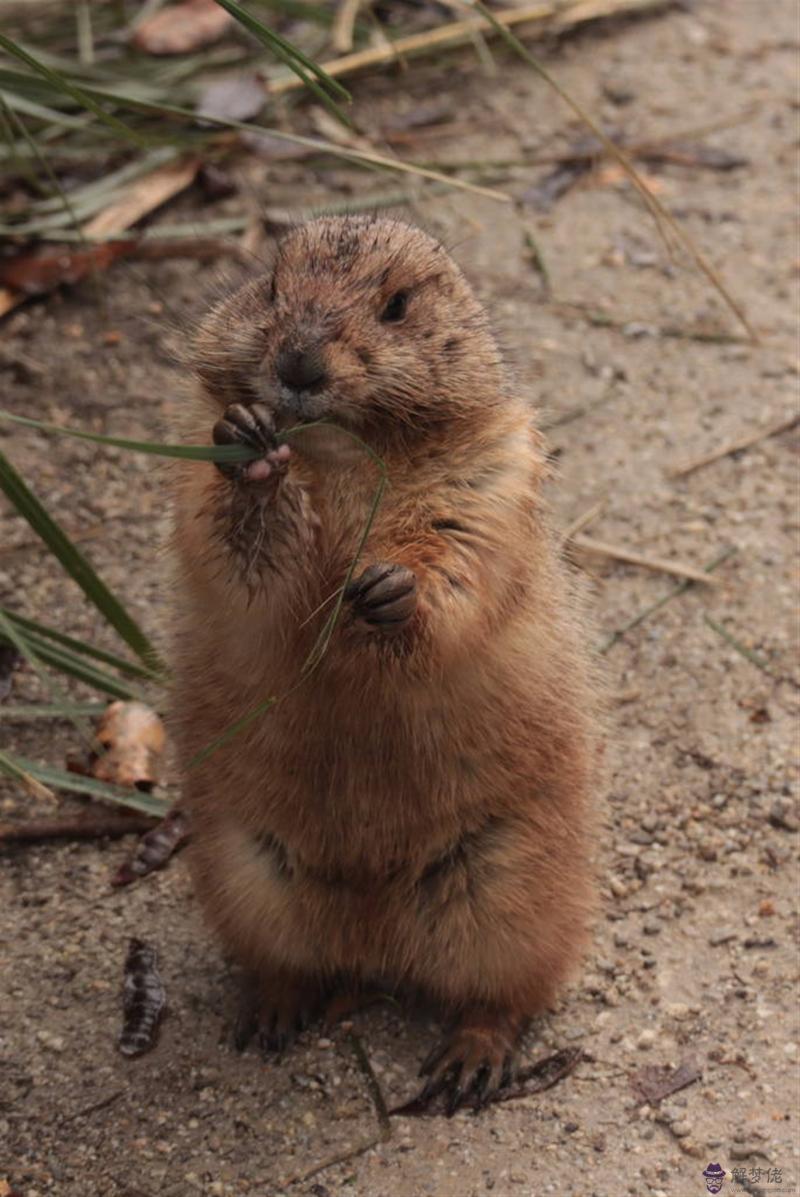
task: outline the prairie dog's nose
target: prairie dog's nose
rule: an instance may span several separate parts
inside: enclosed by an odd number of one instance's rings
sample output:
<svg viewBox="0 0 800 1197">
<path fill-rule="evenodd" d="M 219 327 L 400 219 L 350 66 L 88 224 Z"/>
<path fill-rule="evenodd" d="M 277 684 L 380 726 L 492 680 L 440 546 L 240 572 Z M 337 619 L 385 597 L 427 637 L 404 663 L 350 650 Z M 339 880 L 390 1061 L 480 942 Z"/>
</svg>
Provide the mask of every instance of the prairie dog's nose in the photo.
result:
<svg viewBox="0 0 800 1197">
<path fill-rule="evenodd" d="M 279 351 L 276 361 L 276 371 L 282 383 L 294 390 L 305 390 L 323 384 L 327 377 L 323 353 L 319 345 L 312 345 L 301 348 L 285 346 Z"/>
</svg>

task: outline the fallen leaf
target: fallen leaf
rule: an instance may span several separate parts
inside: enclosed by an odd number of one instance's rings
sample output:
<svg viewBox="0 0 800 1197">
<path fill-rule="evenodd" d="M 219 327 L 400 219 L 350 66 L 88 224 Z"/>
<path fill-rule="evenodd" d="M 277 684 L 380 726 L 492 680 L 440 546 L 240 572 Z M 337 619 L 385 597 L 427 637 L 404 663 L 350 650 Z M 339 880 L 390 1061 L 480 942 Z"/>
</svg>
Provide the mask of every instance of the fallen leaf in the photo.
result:
<svg viewBox="0 0 800 1197">
<path fill-rule="evenodd" d="M 0 283 L 25 296 L 41 294 L 52 290 L 60 284 L 73 284 L 92 272 L 106 269 L 115 259 L 127 255 L 135 245 L 134 241 L 124 240 L 95 246 L 85 250 L 73 251 L 63 248 L 53 251 L 34 253 L 24 253 L 11 258 L 0 260 Z"/>
<path fill-rule="evenodd" d="M 698 1066 L 685 1062 L 675 1068 L 668 1065 L 647 1065 L 629 1077 L 632 1086 L 646 1103 L 652 1105 L 658 1104 L 661 1100 L 699 1080 L 702 1074 Z"/>
<path fill-rule="evenodd" d="M 158 771 L 165 744 L 165 734 L 162 720 L 146 704 L 135 701 L 127 702 L 119 700 L 110 704 L 101 718 L 96 735 L 96 751 L 91 755 L 90 774 L 99 780 L 126 787 L 133 787 L 149 793 L 156 783 Z"/>
<path fill-rule="evenodd" d="M 83 228 L 84 236 L 98 238 L 119 234 L 186 188 L 193 182 L 201 163 L 199 158 L 192 157 L 175 160 L 158 167 L 148 174 L 132 182 L 125 190 L 123 194 L 89 221 Z"/>
<path fill-rule="evenodd" d="M 163 9 L 141 23 L 136 30 L 132 40 L 137 48 L 154 55 L 175 55 L 190 52 L 219 40 L 233 22 L 233 17 L 213 0 L 183 0 L 183 2 Z"/>
<path fill-rule="evenodd" d="M 266 102 L 266 94 L 262 83 L 257 75 L 240 74 L 211 82 L 204 88 L 196 109 L 198 116 L 226 120 L 247 121 L 257 117 Z"/>
<path fill-rule="evenodd" d="M 122 1054 L 130 1057 L 142 1055 L 155 1046 L 158 1027 L 166 1006 L 166 995 L 157 967 L 157 951 L 138 938 L 132 938 L 129 943 L 124 969 L 123 1002 L 123 1026 L 118 1042 L 119 1049 Z"/>
<path fill-rule="evenodd" d="M 164 867 L 170 859 L 189 839 L 189 827 L 187 813 L 179 807 L 174 807 L 155 828 L 150 829 L 140 838 L 132 855 L 121 865 L 111 881 L 112 885 L 116 887 L 127 885 L 138 879 Z"/>
</svg>

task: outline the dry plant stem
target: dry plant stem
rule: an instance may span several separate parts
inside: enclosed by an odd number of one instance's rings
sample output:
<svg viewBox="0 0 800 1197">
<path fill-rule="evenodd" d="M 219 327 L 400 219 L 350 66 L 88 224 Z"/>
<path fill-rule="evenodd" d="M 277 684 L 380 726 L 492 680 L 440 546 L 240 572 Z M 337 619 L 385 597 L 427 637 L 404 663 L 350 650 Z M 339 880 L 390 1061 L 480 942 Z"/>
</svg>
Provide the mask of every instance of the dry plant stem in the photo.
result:
<svg viewBox="0 0 800 1197">
<path fill-rule="evenodd" d="M 140 834 L 157 826 L 157 820 L 144 816 L 117 816 L 104 814 L 91 817 L 52 819 L 39 819 L 16 823 L 0 822 L 0 843 L 34 843 L 51 840 L 85 840 L 103 838 L 117 838 L 130 834 Z"/>
<path fill-rule="evenodd" d="M 608 497 L 604 496 L 574 520 L 562 533 L 560 542 L 562 548 L 579 533 L 597 518 L 607 504 Z"/>
<path fill-rule="evenodd" d="M 368 1054 L 361 1040 L 355 1032 L 351 1030 L 348 1037 L 359 1067 L 365 1079 L 376 1114 L 381 1134 L 381 1138 L 384 1142 L 392 1136 L 392 1127 L 388 1109 L 380 1085 L 372 1067 Z"/>
<path fill-rule="evenodd" d="M 369 1150 L 381 1144 L 384 1140 L 383 1133 L 371 1136 L 356 1146 L 330 1155 L 312 1166 L 300 1170 L 280 1180 L 272 1191 L 279 1194 L 289 1187 L 305 1181 L 335 1165 L 347 1163 L 364 1154 Z"/>
<path fill-rule="evenodd" d="M 626 624 L 612 632 L 610 636 L 598 646 L 597 651 L 602 654 L 607 653 L 626 633 L 639 625 L 674 598 L 684 593 L 695 584 L 692 580 L 686 579 L 668 593 L 641 611 Z M 737 552 L 735 546 L 729 546 L 716 558 L 711 561 L 704 569 L 704 573 L 711 573 Z"/>
<path fill-rule="evenodd" d="M 584 107 L 575 100 L 509 30 L 478 0 L 466 0 L 469 4 L 483 15 L 493 26 L 507 44 L 517 52 L 592 131 L 608 152 L 619 164 L 635 186 L 656 223 L 669 250 L 669 244 L 663 230 L 665 225 L 688 253 L 697 267 L 707 278 L 722 297 L 743 326 L 754 343 L 758 343 L 758 337 L 741 306 L 729 292 L 715 268 L 705 258 L 694 242 L 653 194 L 628 157 L 609 137 Z M 588 20 L 602 14 L 603 2 L 579 4 L 579 10 Z"/>
<path fill-rule="evenodd" d="M 121 233 L 143 217 L 188 187 L 193 181 L 201 164 L 201 159 L 192 157 L 163 164 L 148 174 L 131 183 L 122 196 L 113 201 L 110 206 L 93 217 L 83 228 L 85 237 L 104 237 Z"/>
<path fill-rule="evenodd" d="M 340 0 L 339 7 L 333 24 L 331 36 L 331 43 L 335 51 L 340 54 L 347 54 L 352 50 L 353 44 L 355 21 L 363 0 Z"/>
<path fill-rule="evenodd" d="M 492 22 L 479 16 L 441 25 L 435 29 L 399 38 L 387 45 L 355 52 L 320 65 L 325 73 L 335 78 L 400 60 L 408 56 L 472 42 L 475 34 L 493 34 Z M 538 3 L 500 10 L 494 16 L 499 25 L 509 27 L 527 24 L 542 24 L 548 32 L 561 31 L 601 17 L 633 13 L 661 7 L 665 0 L 598 0 L 594 3 Z M 295 76 L 288 76 L 270 81 L 265 88 L 271 94 L 282 94 L 303 87 L 302 81 Z"/>
<path fill-rule="evenodd" d="M 573 534 L 570 541 L 576 548 L 638 566 L 657 572 L 666 573 L 700 583 L 714 586 L 717 582 L 703 570 L 666 559 L 642 555 L 619 546 L 596 540 L 587 536 Z"/>
<path fill-rule="evenodd" d="M 736 638 L 723 626 L 711 618 L 708 614 L 704 613 L 704 622 L 709 627 L 745 659 L 769 676 L 778 681 L 791 680 L 774 672 L 766 661 Z"/>
<path fill-rule="evenodd" d="M 766 439 L 795 427 L 800 421 L 800 415 L 796 413 L 789 417 L 785 417 L 767 426 L 740 438 L 735 441 L 708 453 L 696 457 L 668 471 L 667 476 L 672 479 L 684 477 L 705 466 L 753 446 Z"/>
</svg>

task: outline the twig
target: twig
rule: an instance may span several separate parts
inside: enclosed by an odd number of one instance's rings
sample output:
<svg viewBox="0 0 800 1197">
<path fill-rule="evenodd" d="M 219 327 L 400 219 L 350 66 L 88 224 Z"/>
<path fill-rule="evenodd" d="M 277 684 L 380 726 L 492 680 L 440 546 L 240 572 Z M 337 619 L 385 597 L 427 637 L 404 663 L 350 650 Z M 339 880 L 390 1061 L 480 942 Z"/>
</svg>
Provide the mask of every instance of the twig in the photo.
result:
<svg viewBox="0 0 800 1197">
<path fill-rule="evenodd" d="M 51 840 L 84 840 L 108 837 L 117 838 L 130 834 L 140 834 L 157 826 L 157 821 L 149 817 L 135 815 L 121 816 L 110 814 L 88 817 L 30 820 L 23 822 L 0 822 L 0 843 L 33 843 Z"/>
<path fill-rule="evenodd" d="M 565 546 L 574 537 L 592 522 L 601 513 L 607 502 L 607 496 L 604 496 L 569 524 L 565 530 L 561 533 L 561 547 Z"/>
<path fill-rule="evenodd" d="M 662 558 L 645 556 L 616 545 L 606 543 L 587 536 L 573 534 L 570 541 L 576 548 L 642 567 L 657 572 L 666 573 L 693 581 L 705 584 L 716 584 L 716 580 L 709 576 L 705 570 L 700 569 Z"/>
<path fill-rule="evenodd" d="M 750 433 L 725 446 L 713 451 L 694 458 L 668 471 L 667 476 L 672 479 L 686 476 L 707 465 L 746 449 L 777 434 L 794 428 L 800 421 L 800 414 L 796 413 L 789 417 L 784 417 L 774 423 Z"/>
<path fill-rule="evenodd" d="M 543 291 L 548 297 L 551 293 L 552 289 L 550 274 L 538 242 L 530 228 L 524 228 L 523 233 L 523 239 L 531 265 L 541 278 Z"/>
<path fill-rule="evenodd" d="M 360 1069 L 365 1079 L 375 1110 L 381 1134 L 382 1141 L 388 1140 L 392 1134 L 392 1127 L 387 1106 L 380 1085 L 372 1067 L 371 1062 L 362 1042 L 355 1032 L 350 1030 L 348 1037 Z"/>
<path fill-rule="evenodd" d="M 331 34 L 331 44 L 338 54 L 346 54 L 352 51 L 355 21 L 363 0 L 341 0 L 333 24 Z"/>
<path fill-rule="evenodd" d="M 627 623 L 620 628 L 615 630 L 607 639 L 599 645 L 597 651 L 601 654 L 605 654 L 628 632 L 643 622 L 672 599 L 682 594 L 695 584 L 692 580 L 686 579 L 668 593 L 652 604 L 642 610 Z M 736 546 L 730 546 L 704 568 L 704 573 L 711 573 L 737 552 Z"/>
<path fill-rule="evenodd" d="M 592 131 L 619 165 L 636 189 L 654 220 L 668 250 L 670 246 L 664 229 L 669 230 L 677 241 L 689 255 L 695 266 L 708 280 L 721 296 L 747 332 L 753 344 L 758 344 L 758 336 L 742 306 L 729 290 L 713 264 L 707 259 L 693 240 L 653 193 L 647 182 L 638 172 L 625 152 L 609 138 L 590 112 L 573 97 L 538 59 L 533 56 L 507 26 L 502 25 L 481 0 L 465 0 L 488 20 L 501 37 L 536 73 Z M 579 10 L 584 19 L 591 15 L 607 15 L 602 12 L 602 0 L 599 5 L 588 0 Z"/>
<path fill-rule="evenodd" d="M 78 1110 L 64 1116 L 61 1120 L 62 1125 L 75 1119 L 87 1116 L 109 1107 L 122 1097 L 125 1091 L 120 1089 L 114 1091 L 102 1098 Z"/>
<path fill-rule="evenodd" d="M 380 1145 L 385 1140 L 382 1132 L 368 1138 L 356 1146 L 330 1155 L 315 1164 L 300 1170 L 282 1179 L 276 1185 L 274 1189 L 278 1192 L 309 1179 L 323 1171 L 336 1165 L 346 1163 L 362 1155 L 372 1148 Z"/>
<path fill-rule="evenodd" d="M 722 625 L 718 623 L 704 612 L 704 622 L 736 651 L 747 660 L 769 676 L 778 681 L 789 680 L 782 675 L 775 673 L 766 661 L 740 641 Z"/>
<path fill-rule="evenodd" d="M 338 78 L 416 54 L 460 45 L 473 40 L 474 33 L 479 32 L 485 36 L 493 34 L 492 22 L 480 17 L 471 17 L 466 19 L 447 23 L 434 29 L 396 39 L 388 45 L 366 49 L 320 64 L 322 70 L 331 77 Z M 563 3 L 539 3 L 501 10 L 494 14 L 498 24 L 505 27 L 529 24 L 539 24 L 559 31 L 607 16 L 628 14 L 660 8 L 665 0 L 599 0 L 595 3 L 577 2 L 565 8 Z M 293 74 L 270 80 L 265 87 L 269 94 L 281 94 L 301 88 L 304 82 Z"/>
</svg>

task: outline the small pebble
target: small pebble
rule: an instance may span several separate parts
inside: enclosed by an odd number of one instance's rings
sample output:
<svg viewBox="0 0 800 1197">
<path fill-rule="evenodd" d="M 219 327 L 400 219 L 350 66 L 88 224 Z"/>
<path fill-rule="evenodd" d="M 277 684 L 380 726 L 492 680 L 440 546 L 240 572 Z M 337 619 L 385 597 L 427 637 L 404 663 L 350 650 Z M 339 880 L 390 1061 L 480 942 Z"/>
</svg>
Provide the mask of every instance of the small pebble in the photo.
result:
<svg viewBox="0 0 800 1197">
<path fill-rule="evenodd" d="M 638 1048 L 644 1050 L 648 1050 L 653 1047 L 656 1041 L 656 1032 L 651 1029 L 644 1029 L 639 1035 L 636 1042 Z"/>
</svg>

